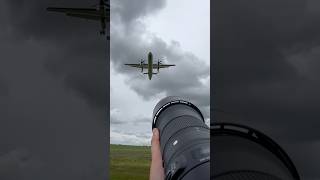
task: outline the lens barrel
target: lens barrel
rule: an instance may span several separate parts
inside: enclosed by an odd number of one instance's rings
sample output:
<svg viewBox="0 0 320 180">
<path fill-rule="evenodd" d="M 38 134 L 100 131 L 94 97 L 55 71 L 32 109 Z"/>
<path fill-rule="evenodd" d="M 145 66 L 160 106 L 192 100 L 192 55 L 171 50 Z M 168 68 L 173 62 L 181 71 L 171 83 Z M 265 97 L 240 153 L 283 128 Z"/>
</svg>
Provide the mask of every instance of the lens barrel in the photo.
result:
<svg viewBox="0 0 320 180">
<path fill-rule="evenodd" d="M 178 179 L 189 180 L 193 179 L 202 180 L 202 179 L 207 180 L 210 176 L 210 128 L 205 124 L 203 116 L 200 110 L 193 104 L 179 97 L 170 96 L 161 100 L 154 109 L 153 114 L 153 119 L 152 128 L 158 128 L 160 133 L 160 143 L 164 169 L 165 169 L 166 180 L 174 180 Z"/>
<path fill-rule="evenodd" d="M 261 132 L 250 127 L 238 124 L 219 122 L 221 123 L 213 123 L 211 127 L 211 144 L 214 148 L 214 152 L 211 157 L 214 163 L 214 169 L 212 169 L 213 174 L 212 175 L 214 180 L 294 180 L 299 180 L 300 178 L 297 169 L 286 152 L 274 141 L 272 139 Z"/>
</svg>

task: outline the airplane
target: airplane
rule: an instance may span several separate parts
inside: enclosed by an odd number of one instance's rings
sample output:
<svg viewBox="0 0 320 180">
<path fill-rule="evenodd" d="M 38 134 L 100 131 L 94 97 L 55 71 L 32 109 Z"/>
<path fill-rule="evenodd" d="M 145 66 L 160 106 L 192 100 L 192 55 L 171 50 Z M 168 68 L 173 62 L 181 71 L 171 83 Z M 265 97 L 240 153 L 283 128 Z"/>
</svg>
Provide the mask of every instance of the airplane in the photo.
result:
<svg viewBox="0 0 320 180">
<path fill-rule="evenodd" d="M 158 64 L 153 64 L 153 55 L 150 51 L 148 54 L 148 64 L 144 63 L 144 60 L 140 60 L 142 61 L 138 64 L 123 64 L 132 67 L 141 68 L 141 73 L 145 74 L 149 74 L 148 75 L 150 81 L 152 79 L 152 75 L 157 74 L 159 73 L 159 69 L 162 68 L 167 68 L 171 66 L 176 66 L 173 64 L 162 64 L 162 63 L 159 59 L 157 63 Z M 148 71 L 147 73 L 143 73 L 144 68 L 148 69 Z M 157 73 L 153 72 L 153 69 L 157 69 Z"/>
<path fill-rule="evenodd" d="M 48 6 L 47 11 L 60 12 L 64 13 L 68 16 L 76 17 L 81 18 L 98 21 L 102 22 L 101 23 L 101 29 L 100 33 L 101 35 L 105 35 L 106 23 L 109 22 L 110 22 L 110 7 L 109 0 L 107 0 L 107 2 L 104 1 L 106 0 L 100 0 L 100 3 L 95 7 L 97 8 L 65 8 L 53 7 L 49 7 Z M 108 35 L 107 37 L 108 41 L 110 38 Z"/>
</svg>

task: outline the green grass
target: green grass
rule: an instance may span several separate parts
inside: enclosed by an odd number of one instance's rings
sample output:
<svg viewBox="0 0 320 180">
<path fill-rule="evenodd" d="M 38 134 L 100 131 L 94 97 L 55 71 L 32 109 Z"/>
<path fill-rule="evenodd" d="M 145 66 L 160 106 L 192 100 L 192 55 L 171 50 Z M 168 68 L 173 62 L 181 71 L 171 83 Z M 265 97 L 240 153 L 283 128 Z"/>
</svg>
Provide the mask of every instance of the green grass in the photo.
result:
<svg viewBox="0 0 320 180">
<path fill-rule="evenodd" d="M 150 147 L 146 146 L 138 146 L 118 145 L 110 145 L 110 159 L 111 157 L 110 164 L 110 179 L 113 180 L 149 180 L 149 174 L 151 158 L 151 152 Z"/>
</svg>

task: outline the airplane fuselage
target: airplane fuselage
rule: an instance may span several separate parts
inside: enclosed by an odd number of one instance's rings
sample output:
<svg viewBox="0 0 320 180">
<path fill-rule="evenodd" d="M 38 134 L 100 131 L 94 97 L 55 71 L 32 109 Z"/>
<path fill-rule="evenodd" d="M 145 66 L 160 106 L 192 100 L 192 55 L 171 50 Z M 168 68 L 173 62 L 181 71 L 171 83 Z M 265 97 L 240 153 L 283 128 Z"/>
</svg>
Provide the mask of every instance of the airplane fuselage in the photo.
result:
<svg viewBox="0 0 320 180">
<path fill-rule="evenodd" d="M 152 79 L 153 71 L 153 56 L 151 52 L 149 52 L 148 55 L 148 75 L 150 81 Z"/>
<path fill-rule="evenodd" d="M 176 66 L 173 64 L 161 64 L 163 63 L 159 60 L 155 65 L 153 62 L 153 55 L 150 51 L 147 56 L 147 63 L 144 62 L 146 61 L 142 59 L 139 64 L 123 64 L 132 67 L 141 69 L 141 73 L 146 74 L 148 75 L 148 79 L 151 80 L 153 75 L 159 73 L 159 69 L 163 68 L 167 68 L 172 66 Z M 147 69 L 147 72 L 144 72 L 144 69 Z M 157 69 L 157 72 L 154 72 L 154 69 Z"/>
<path fill-rule="evenodd" d="M 109 0 L 100 0 L 100 2 L 96 8 L 68 8 L 52 7 L 48 7 L 47 9 L 48 11 L 61 12 L 65 13 L 66 15 L 80 18 L 93 20 L 98 21 L 100 21 L 101 27 L 101 29 L 100 34 L 103 35 L 106 33 L 106 26 L 109 21 L 110 23 L 110 7 Z M 108 32 L 107 38 L 109 41 L 110 37 Z"/>
</svg>

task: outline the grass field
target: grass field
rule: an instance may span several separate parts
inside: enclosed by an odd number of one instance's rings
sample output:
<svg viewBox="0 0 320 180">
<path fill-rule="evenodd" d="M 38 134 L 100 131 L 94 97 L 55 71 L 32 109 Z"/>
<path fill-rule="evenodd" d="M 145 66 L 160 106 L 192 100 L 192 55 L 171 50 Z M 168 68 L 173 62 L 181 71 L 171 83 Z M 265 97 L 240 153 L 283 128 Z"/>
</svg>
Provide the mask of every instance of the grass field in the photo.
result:
<svg viewBox="0 0 320 180">
<path fill-rule="evenodd" d="M 139 146 L 117 145 L 110 145 L 110 159 L 111 157 L 110 164 L 110 179 L 113 180 L 148 180 L 149 178 L 150 163 L 151 161 L 150 147 L 146 146 Z"/>
</svg>

